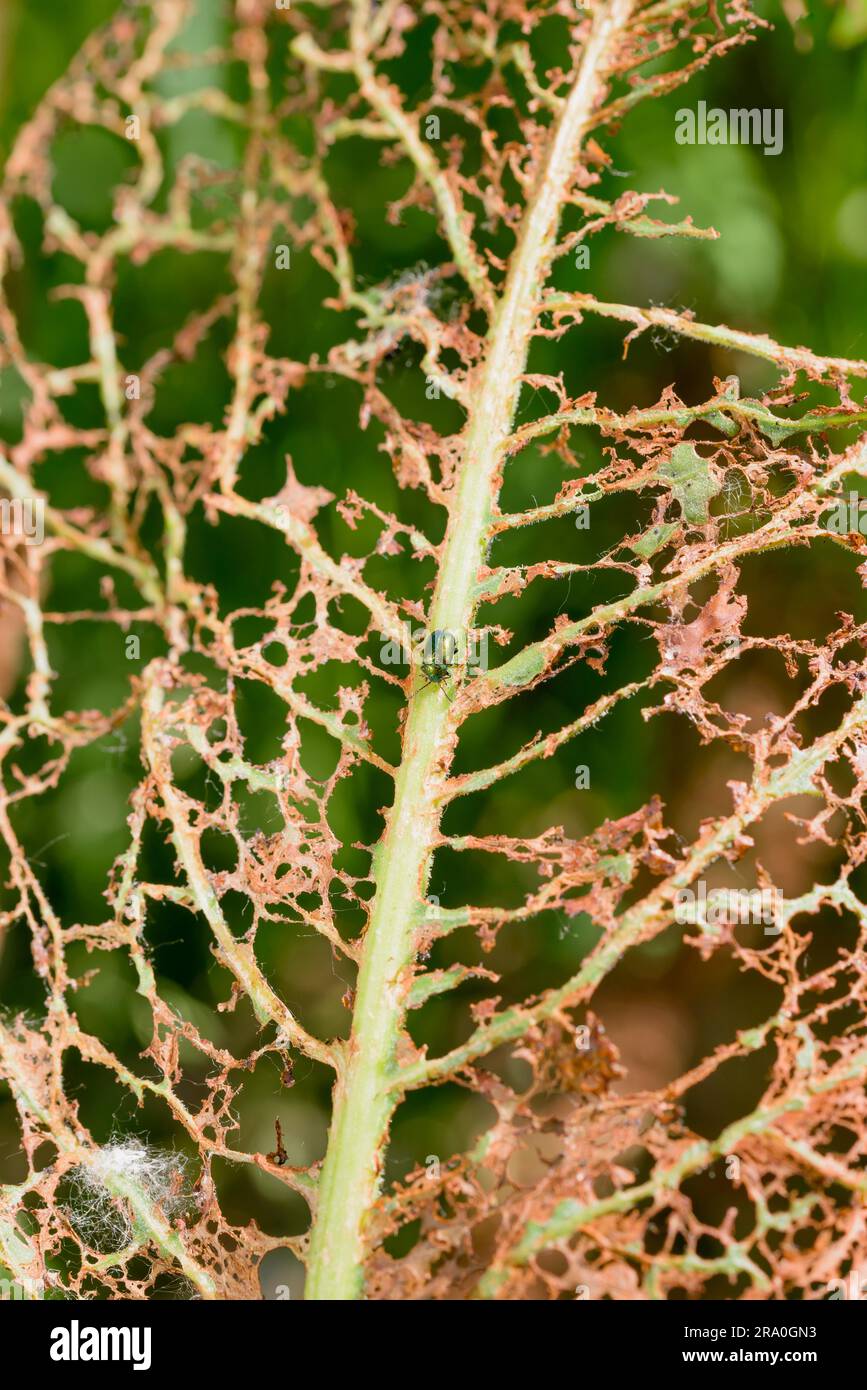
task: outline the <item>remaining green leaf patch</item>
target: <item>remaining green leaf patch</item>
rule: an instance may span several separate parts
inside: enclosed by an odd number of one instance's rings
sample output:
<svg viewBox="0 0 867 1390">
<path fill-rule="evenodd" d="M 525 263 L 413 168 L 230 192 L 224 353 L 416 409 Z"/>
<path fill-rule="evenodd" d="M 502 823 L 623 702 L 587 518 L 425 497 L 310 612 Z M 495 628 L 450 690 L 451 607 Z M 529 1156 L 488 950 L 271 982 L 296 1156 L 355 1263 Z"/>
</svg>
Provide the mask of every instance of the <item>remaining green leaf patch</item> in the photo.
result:
<svg viewBox="0 0 867 1390">
<path fill-rule="evenodd" d="M 708 462 L 701 457 L 691 443 L 680 443 L 673 449 L 669 459 L 659 466 L 658 473 L 659 477 L 670 483 L 672 493 L 680 505 L 686 521 L 693 525 L 703 525 L 709 520 L 709 503 L 721 490 L 721 484 L 714 475 Z"/>
<path fill-rule="evenodd" d="M 652 527 L 629 547 L 635 554 L 643 558 L 650 558 L 665 546 L 678 529 L 679 523 L 660 523 Z"/>
</svg>

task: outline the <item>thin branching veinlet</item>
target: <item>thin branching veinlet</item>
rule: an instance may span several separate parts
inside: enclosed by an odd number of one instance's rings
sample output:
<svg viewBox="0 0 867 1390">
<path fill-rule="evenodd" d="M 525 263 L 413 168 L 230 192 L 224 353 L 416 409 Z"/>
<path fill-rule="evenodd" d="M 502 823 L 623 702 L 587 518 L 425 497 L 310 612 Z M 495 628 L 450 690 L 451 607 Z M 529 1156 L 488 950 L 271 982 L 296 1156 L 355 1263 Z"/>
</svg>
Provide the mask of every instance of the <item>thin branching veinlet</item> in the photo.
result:
<svg viewBox="0 0 867 1390">
<path fill-rule="evenodd" d="M 865 544 L 857 526 L 828 526 L 829 509 L 867 472 L 866 410 L 854 393 L 867 367 L 649 304 L 622 304 L 557 287 L 557 263 L 606 237 L 710 237 L 716 233 L 664 215 L 671 198 L 629 190 L 605 201 L 606 138 L 646 98 L 667 94 L 762 30 L 745 0 L 526 0 L 234 1 L 231 23 L 205 51 L 187 45 L 190 0 L 128 6 L 91 39 L 19 133 L 5 169 L 0 234 L 2 365 L 24 396 L 22 429 L 0 460 L 5 501 L 2 600 L 30 650 L 22 693 L 2 708 L 0 828 L 10 861 L 4 929 L 27 928 L 45 1007 L 0 1021 L 2 1076 L 16 1108 L 27 1172 L 0 1190 L 0 1264 L 23 1285 L 104 1297 L 145 1297 L 167 1284 L 189 1298 L 259 1297 L 262 1258 L 287 1247 L 305 1266 L 309 1299 L 600 1297 L 816 1297 L 866 1259 L 867 915 L 852 879 L 867 854 L 867 629 L 845 612 L 822 641 L 747 632 L 742 565 L 784 548 L 836 545 L 857 562 Z M 634 698 L 692 723 L 702 743 L 734 749 L 752 769 L 688 844 L 656 798 L 576 839 L 555 824 L 528 838 L 484 818 L 479 834 L 452 834 L 449 808 L 550 757 Z M 676 924 L 703 962 L 723 953 L 764 984 L 777 1007 L 659 1092 L 632 1092 L 593 996 L 625 955 Z M 139 739 L 142 768 L 101 923 L 67 921 L 52 902 L 23 807 L 63 786 L 79 753 L 122 727 Z M 535 345 L 569 349 L 583 324 L 598 318 L 709 345 L 733 367 L 692 405 L 667 388 L 658 403 L 615 409 L 532 368 Z M 264 497 L 249 456 L 312 386 L 326 380 L 355 395 L 361 430 L 377 430 L 408 506 L 396 516 L 347 487 L 340 498 L 316 482 L 316 459 L 287 461 L 285 485 Z M 364 243 L 333 184 L 334 154 L 348 141 L 374 142 L 385 168 L 403 170 L 405 193 L 387 215 L 435 218 L 441 258 L 378 285 L 357 271 Z M 524 720 L 528 693 L 582 662 L 603 676 L 614 635 L 640 629 L 657 664 L 626 685 L 610 684 L 564 727 L 541 734 L 532 722 L 504 759 L 459 773 L 454 762 L 467 725 L 504 701 Z M 557 987 L 506 1006 L 476 954 L 438 968 L 428 958 L 451 933 L 495 951 L 499 930 L 550 913 L 592 924 L 589 949 Z M 114 288 L 127 267 L 142 273 L 166 250 L 222 266 L 213 302 L 140 360 L 118 325 Z M 242 1141 L 238 1104 L 263 1059 L 290 1087 L 298 1068 L 333 1072 L 333 1106 L 323 1162 L 294 1167 L 280 1125 L 273 1153 Z M 488 1106 L 489 1123 L 469 1150 L 387 1186 L 382 1179 L 393 1115 L 410 1092 L 450 1080 Z M 159 655 L 127 666 L 127 697 L 109 712 L 59 706 L 50 650 L 57 629 L 96 622 L 159 637 Z M 190 556 L 189 534 L 203 521 L 281 534 L 295 566 L 262 607 L 230 612 Z M 219 1013 L 250 1010 L 253 1046 L 235 1051 L 166 988 L 146 932 L 165 906 L 208 940 L 226 986 Z M 35 360 L 11 292 L 27 256 L 23 208 L 85 323 L 90 353 L 70 365 Z M 55 141 L 75 127 L 96 127 L 125 142 L 135 160 L 104 231 L 83 226 L 56 198 Z M 331 347 L 297 361 L 271 354 L 262 294 L 268 274 L 303 257 L 330 279 Z M 325 1038 L 265 962 L 262 927 L 320 937 L 347 989 L 350 1037 Z M 473 662 L 479 642 L 512 640 L 485 612 L 537 582 L 593 573 L 616 580 L 617 596 L 561 615 L 498 665 Z M 117 953 L 131 966 L 150 1041 L 136 1066 L 82 1024 L 76 996 L 89 980 L 69 958 L 82 945 L 98 965 Z M 224 418 L 160 433 L 152 418 L 165 376 L 225 329 L 230 390 Z M 503 541 L 524 528 L 586 513 L 612 498 L 629 519 L 619 541 L 593 557 L 580 529 L 579 559 L 500 564 Z M 429 894 L 435 857 L 472 852 L 521 865 L 531 886 L 518 906 L 440 906 Z M 247 1164 L 309 1206 L 309 1232 L 292 1238 L 233 1223 L 220 1210 L 220 1176 Z M 799 813 L 800 844 L 825 846 L 830 871 L 801 896 L 784 898 L 750 851 L 769 812 Z M 119 1117 L 157 1105 L 177 1128 L 174 1149 L 118 1123 L 97 1141 L 63 1070 L 72 1056 L 127 1095 Z M 762 721 L 723 706 L 706 689 L 737 657 L 769 651 L 785 662 L 791 703 Z M 713 1138 L 685 1124 L 687 1095 L 722 1068 L 764 1056 L 764 1092 Z M 394 784 L 362 874 L 349 872 L 333 806 L 360 775 Z M 471 1028 L 441 1056 L 411 1038 L 411 1010 L 470 981 L 476 990 Z M 193 112 L 236 131 L 244 152 L 237 172 L 173 153 L 172 132 Z M 268 688 L 283 710 L 282 751 L 267 763 L 252 759 L 237 705 L 240 683 Z M 707 907 L 703 876 L 747 861 L 772 928 Z M 542 449 L 562 470 L 555 498 L 512 513 L 501 506 L 503 477 Z M 393 355 L 411 353 L 451 432 L 395 403 Z M 54 597 L 55 574 L 69 557 L 94 574 L 95 607 L 74 613 Z M 85 459 L 88 503 L 40 482 L 43 463 Z M 811 917 L 856 924 L 819 968 L 808 965 Z M 402 698 L 399 758 L 368 712 L 380 688 Z M 689 1182 L 724 1166 L 729 1205 L 711 1224 Z M 745 396 L 733 371 L 746 354 L 771 365 L 779 380 L 765 395 Z M 424 573 L 423 601 L 388 583 L 389 566 L 411 557 Z M 338 555 L 326 517 L 374 538 L 369 554 Z M 335 749 L 331 775 L 314 778 L 303 754 L 309 729 Z M 410 45 L 427 53 L 428 85 L 401 86 L 401 60 Z M 577 428 L 596 433 L 604 462 L 588 473 L 573 450 Z M 535 40 L 549 25 L 569 61 L 547 69 Z M 69 402 L 96 392 L 100 420 L 85 427 Z M 244 817 L 251 793 L 268 801 L 268 833 Z M 231 867 L 212 868 L 206 836 L 231 844 Z M 421 635 L 400 670 L 384 654 L 403 645 L 408 625 Z M 155 872 L 154 841 L 168 847 L 175 873 Z M 309 678 L 339 669 L 330 700 Z M 359 934 L 343 926 L 346 908 L 367 916 Z"/>
</svg>

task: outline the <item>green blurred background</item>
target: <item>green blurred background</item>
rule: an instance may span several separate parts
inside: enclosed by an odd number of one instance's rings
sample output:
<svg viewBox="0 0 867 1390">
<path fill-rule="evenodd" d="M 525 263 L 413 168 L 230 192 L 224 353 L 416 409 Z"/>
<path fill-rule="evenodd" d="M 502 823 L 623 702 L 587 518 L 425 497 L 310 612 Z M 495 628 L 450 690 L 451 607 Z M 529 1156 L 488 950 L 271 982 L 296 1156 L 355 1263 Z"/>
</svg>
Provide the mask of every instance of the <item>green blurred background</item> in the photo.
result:
<svg viewBox="0 0 867 1390">
<path fill-rule="evenodd" d="M 665 305 L 834 355 L 867 358 L 867 8 L 814 4 L 793 28 L 777 3 L 757 6 L 777 27 L 670 97 L 638 107 L 608 147 L 615 163 L 597 190 L 602 197 L 664 188 L 682 200 L 675 214 L 718 229 L 719 241 L 646 241 L 607 232 L 594 239 L 589 271 L 561 262 L 557 283 L 627 303 Z M 668 822 L 688 841 L 703 817 L 729 809 L 728 779 L 747 775 L 747 761 L 719 745 L 703 750 L 687 721 L 667 714 L 645 723 L 636 699 L 553 759 L 533 765 L 492 794 L 456 804 L 445 827 L 452 833 L 534 835 L 555 824 L 577 837 L 661 794 Z M 629 1066 L 629 1088 L 663 1085 L 722 1041 L 773 1012 L 774 993 L 721 956 L 702 966 L 673 930 L 626 958 L 593 1004 Z M 63 923 L 102 921 L 107 874 L 127 842 L 127 799 L 141 772 L 134 720 L 75 757 L 55 796 L 18 807 L 14 820 Z M 399 492 L 380 449 L 381 430 L 358 431 L 358 390 L 346 383 L 317 375 L 243 462 L 240 490 L 259 498 L 278 490 L 287 452 L 301 480 L 341 495 L 349 488 L 441 534 L 418 495 Z M 563 371 L 570 393 L 593 389 L 611 407 L 652 404 L 671 382 L 687 402 L 711 395 L 713 377 L 737 372 L 748 395 L 774 381 L 766 367 L 713 348 L 645 334 L 621 360 L 622 327 L 590 321 L 533 356 L 536 371 Z M 0 142 L 2 153 L 89 32 L 116 11 L 115 0 L 5 0 L 0 15 Z M 405 166 L 380 167 L 378 149 L 349 141 L 328 164 L 335 201 L 354 212 L 358 271 L 371 285 L 442 258 L 432 220 L 414 211 L 391 227 L 383 210 L 407 185 Z M 858 614 L 861 589 L 852 558 L 830 545 L 751 560 L 743 572 L 751 607 L 746 632 L 820 636 L 841 608 Z M 124 367 L 131 372 L 230 284 L 224 257 L 165 252 L 118 275 L 115 309 Z M 604 677 L 578 666 L 524 700 L 472 720 L 460 749 L 459 770 L 496 761 L 538 731 L 558 728 L 599 693 L 650 671 L 657 651 L 647 632 L 636 626 L 616 635 Z M 257 1038 L 250 1012 L 217 1013 L 229 990 L 200 922 L 170 905 L 153 908 L 147 938 L 166 999 L 210 1037 L 242 1054 Z M 53 287 L 81 277 L 75 262 L 41 253 L 39 211 L 25 202 L 13 210 L 28 256 L 6 284 L 24 342 L 33 357 L 64 366 L 88 356 L 81 306 L 48 298 Z M 291 586 L 298 569 L 277 535 L 228 517 L 210 526 L 198 510 L 191 520 L 187 573 L 218 588 L 222 611 L 263 604 L 275 579 Z M 572 971 L 596 936 L 587 920 L 550 917 L 503 932 L 491 958 L 459 932 L 434 951 L 431 965 L 476 958 L 504 975 L 497 992 L 508 1002 L 553 984 Z M 279 1115 L 291 1163 L 309 1163 L 324 1153 L 328 1076 L 302 1060 L 294 1090 L 282 1089 L 276 1060 L 265 1060 L 245 1083 L 237 1106 L 239 1147 L 268 1151 Z M 258 936 L 262 965 L 295 1012 L 323 1036 L 347 1031 L 341 996 L 352 978 L 320 939 L 269 925 Z M 109 624 L 83 623 L 52 629 L 55 709 L 114 709 L 125 699 L 131 672 L 120 632 Z M 262 298 L 271 354 L 303 358 L 340 340 L 350 321 L 321 307 L 332 286 L 308 253 L 294 254 L 290 278 L 271 272 Z M 70 125 L 55 143 L 55 194 L 84 228 L 102 232 L 111 222 L 111 192 L 133 162 L 125 141 Z M 100 970 L 74 997 L 80 1020 L 133 1066 L 150 1036 L 149 1016 L 122 953 L 89 956 L 74 946 L 69 957 L 75 971 Z M 395 1123 L 388 1176 L 461 1149 L 490 1115 L 484 1104 L 448 1086 L 406 1102 Z M 184 422 L 221 420 L 231 388 L 224 361 L 230 333 L 222 322 L 192 361 L 165 374 L 149 423 L 166 436 Z M 714 105 L 782 107 L 786 146 L 776 159 L 750 147 L 699 148 L 674 144 L 674 111 L 703 97 Z M 494 555 L 503 562 L 599 555 L 651 508 L 615 499 L 594 509 L 591 533 L 577 531 L 568 519 L 510 537 Z M 129 1131 L 183 1146 L 165 1111 L 151 1102 L 141 1109 L 106 1076 L 71 1056 L 68 1085 L 97 1140 Z M 623 579 L 607 571 L 560 584 L 540 584 L 489 611 L 515 634 L 504 656 L 545 631 L 559 612 L 577 616 L 622 590 Z M 535 875 L 491 856 L 442 854 L 430 887 L 443 904 L 517 902 L 536 885 Z M 256 1170 L 217 1167 L 226 1215 L 282 1234 L 302 1230 L 306 1208 L 280 1185 Z M 350 846 L 374 843 L 390 793 L 385 777 L 363 768 L 344 784 L 332 803 L 332 825 L 346 848 L 341 863 L 363 874 L 368 857 Z M 760 1095 L 767 1055 L 723 1070 L 692 1093 L 686 1119 L 702 1133 L 714 1133 Z M 779 658 L 750 656 L 733 664 L 708 693 L 757 717 L 789 705 L 792 693 Z M 831 863 L 821 846 L 800 847 L 780 814 L 758 832 L 757 853 L 787 893 L 800 892 Z M 237 130 L 211 116 L 193 113 L 160 137 L 171 160 L 191 152 L 236 171 L 242 148 Z M 265 688 L 242 682 L 237 707 L 251 759 L 277 756 L 285 723 L 281 703 Z M 1 1006 L 38 1016 L 43 1006 L 22 924 L 8 932 L 0 957 Z M 387 367 L 386 388 L 407 413 L 453 430 L 461 417 L 449 401 L 427 402 L 418 359 L 409 348 Z M 40 462 L 34 476 L 58 506 L 101 504 L 105 491 L 89 477 L 80 452 Z M 484 992 L 470 985 L 413 1016 L 413 1035 L 439 1052 L 469 1030 L 468 1004 Z M 507 475 L 503 505 L 508 511 L 552 497 L 564 475 L 557 457 L 528 451 Z M 52 609 L 99 607 L 97 566 L 64 554 L 52 568 Z M 12 1105 L 0 1088 L 0 1182 L 21 1178 L 24 1170 Z M 388 560 L 367 573 L 399 594 L 421 598 L 431 573 L 410 562 Z M 368 716 L 386 756 L 396 757 L 397 699 L 385 687 L 373 693 Z M 204 0 L 186 40 L 197 48 L 226 41 L 228 5 Z M 331 506 L 319 516 L 331 552 L 361 554 L 373 535 L 365 524 L 352 533 Z M 9 371 L 0 375 L 0 439 L 20 438 L 21 382 Z M 327 736 L 305 725 L 303 763 L 316 777 L 329 774 L 336 754 Z M 83 386 L 62 408 L 77 426 L 102 424 L 96 389 Z M 147 838 L 145 868 L 153 879 L 169 877 L 172 867 L 159 833 Z M 353 673 L 343 668 L 312 677 L 304 689 L 324 703 Z M 852 924 L 817 920 L 817 952 L 833 954 Z M 264 1291 L 299 1277 L 290 1258 L 275 1255 L 265 1265 Z M 244 828 L 276 830 L 272 804 L 247 799 Z M 427 30 L 413 37 L 404 73 L 424 83 Z M 602 458 L 598 438 L 580 431 L 574 441 L 583 469 Z M 191 756 L 181 784 L 194 795 L 216 796 Z M 143 624 L 141 665 L 161 651 L 159 633 Z M 724 1194 L 702 1179 L 706 1215 L 724 1210 Z M 211 76 L 243 96 L 235 68 Z M 27 666 L 22 665 L 8 699 L 19 708 Z M 574 788 L 578 765 L 590 767 L 590 788 Z M 240 928 L 248 905 L 232 900 L 227 908 Z M 347 905 L 346 931 L 358 931 L 361 914 Z M 192 1099 L 201 1060 L 188 1053 Z M 521 418 L 539 408 L 527 393 Z"/>
</svg>

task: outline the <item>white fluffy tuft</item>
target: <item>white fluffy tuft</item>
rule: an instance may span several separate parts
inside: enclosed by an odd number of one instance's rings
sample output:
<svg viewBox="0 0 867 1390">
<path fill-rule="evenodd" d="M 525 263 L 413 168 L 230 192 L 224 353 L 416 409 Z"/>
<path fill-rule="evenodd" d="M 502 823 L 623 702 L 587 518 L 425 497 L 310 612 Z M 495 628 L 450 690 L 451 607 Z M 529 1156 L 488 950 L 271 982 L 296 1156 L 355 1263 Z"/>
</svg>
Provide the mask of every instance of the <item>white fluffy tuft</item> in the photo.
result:
<svg viewBox="0 0 867 1390">
<path fill-rule="evenodd" d="M 71 1174 L 72 1186 L 69 1214 L 73 1224 L 83 1239 L 96 1248 L 122 1249 L 133 1239 L 133 1220 L 127 1204 L 117 1194 L 115 1187 L 117 1181 L 136 1188 L 149 1203 L 159 1207 L 165 1216 L 170 1218 L 181 1213 L 190 1202 L 185 1182 L 178 1182 L 178 1174 L 183 1180 L 188 1164 L 186 1156 L 170 1150 L 161 1150 L 147 1145 L 138 1138 L 125 1138 L 111 1141 L 92 1155 L 86 1164 L 79 1165 Z"/>
</svg>

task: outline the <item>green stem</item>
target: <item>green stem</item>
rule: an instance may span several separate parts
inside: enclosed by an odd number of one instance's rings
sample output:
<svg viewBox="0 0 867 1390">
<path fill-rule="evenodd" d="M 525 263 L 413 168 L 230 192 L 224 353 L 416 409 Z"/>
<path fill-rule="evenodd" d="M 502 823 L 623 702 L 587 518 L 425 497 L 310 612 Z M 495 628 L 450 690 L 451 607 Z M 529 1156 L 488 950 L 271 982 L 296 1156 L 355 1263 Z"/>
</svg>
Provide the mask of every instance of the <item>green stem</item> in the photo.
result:
<svg viewBox="0 0 867 1390">
<path fill-rule="evenodd" d="M 335 1086 L 333 1117 L 308 1261 L 307 1299 L 354 1299 L 362 1295 L 365 1220 L 378 1195 L 382 1152 L 395 1102 L 396 1053 L 415 953 L 415 929 L 419 923 L 439 824 L 454 735 L 452 709 L 435 685 L 413 696 L 405 732 L 403 758 L 396 780 L 395 799 L 374 861 L 376 888 L 358 978 L 352 1037 Z M 528 203 L 504 288 L 492 314 L 486 356 L 472 394 L 475 403 L 465 429 L 462 457 L 429 624 L 461 635 L 471 626 L 477 599 L 476 582 L 498 493 L 502 451 L 511 431 L 535 320 L 537 300 L 549 269 L 563 202 L 573 181 L 582 136 L 600 96 L 599 72 L 630 14 L 633 0 L 614 0 L 598 9 L 572 90 L 558 122 L 553 127 L 546 157 Z"/>
</svg>

